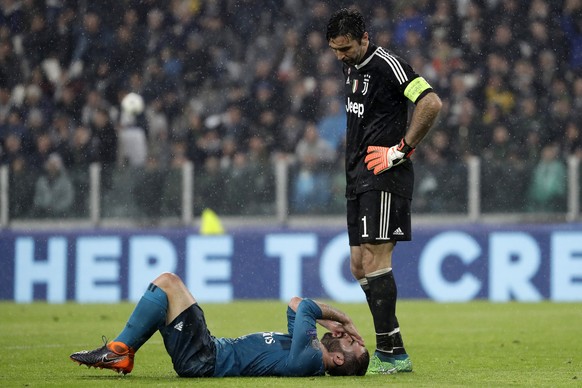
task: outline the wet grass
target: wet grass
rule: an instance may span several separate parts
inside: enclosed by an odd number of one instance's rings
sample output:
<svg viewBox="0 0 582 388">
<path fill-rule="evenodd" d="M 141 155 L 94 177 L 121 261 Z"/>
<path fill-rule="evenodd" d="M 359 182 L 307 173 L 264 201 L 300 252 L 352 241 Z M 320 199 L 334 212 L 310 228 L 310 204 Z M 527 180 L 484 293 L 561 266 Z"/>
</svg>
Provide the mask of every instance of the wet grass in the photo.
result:
<svg viewBox="0 0 582 388">
<path fill-rule="evenodd" d="M 137 354 L 133 373 L 122 377 L 109 370 L 99 370 L 76 366 L 68 357 L 70 353 L 83 349 L 91 349 L 101 345 L 101 335 L 113 338 L 121 330 L 134 305 L 127 303 L 110 305 L 90 304 L 71 304 L 53 305 L 42 303 L 26 304 L 0 303 L 0 386 L 53 386 L 76 387 L 119 386 L 169 386 L 176 387 L 196 385 L 223 387 L 295 387 L 300 385 L 345 387 L 382 385 L 423 387 L 438 386 L 516 386 L 554 387 L 582 385 L 582 303 L 511 303 L 495 304 L 484 302 L 445 304 L 423 301 L 400 301 L 398 314 L 407 349 L 414 363 L 415 372 L 384 376 L 369 376 L 358 378 L 251 378 L 183 379 L 176 376 L 158 333 Z M 229 304 L 203 304 L 209 326 L 214 335 L 233 337 L 257 331 L 286 331 L 285 304 L 278 301 L 239 301 Z M 353 316 L 371 351 L 374 344 L 374 331 L 367 306 L 363 304 L 334 304 Z"/>
</svg>

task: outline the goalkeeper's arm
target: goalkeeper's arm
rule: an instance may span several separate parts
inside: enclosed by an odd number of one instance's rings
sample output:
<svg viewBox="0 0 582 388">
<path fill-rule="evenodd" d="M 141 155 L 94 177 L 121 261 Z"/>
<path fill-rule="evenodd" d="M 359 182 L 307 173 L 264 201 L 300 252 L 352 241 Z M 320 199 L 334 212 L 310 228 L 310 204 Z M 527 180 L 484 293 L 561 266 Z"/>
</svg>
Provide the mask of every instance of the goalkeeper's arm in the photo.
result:
<svg viewBox="0 0 582 388">
<path fill-rule="evenodd" d="M 443 104 L 437 94 L 431 91 L 422 97 L 417 101 L 406 136 L 401 139 L 400 143 L 391 147 L 373 146 L 368 146 L 365 161 L 368 170 L 373 170 L 374 174 L 377 175 L 402 163 L 411 156 L 415 148 L 426 135 L 434 123 Z"/>
</svg>

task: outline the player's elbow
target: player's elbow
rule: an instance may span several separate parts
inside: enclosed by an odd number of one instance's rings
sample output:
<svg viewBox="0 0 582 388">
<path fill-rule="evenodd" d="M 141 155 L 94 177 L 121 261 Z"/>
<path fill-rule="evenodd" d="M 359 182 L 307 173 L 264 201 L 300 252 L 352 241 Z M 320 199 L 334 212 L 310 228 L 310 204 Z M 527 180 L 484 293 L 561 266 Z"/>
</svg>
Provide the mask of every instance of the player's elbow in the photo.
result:
<svg viewBox="0 0 582 388">
<path fill-rule="evenodd" d="M 426 108 L 430 111 L 434 112 L 435 116 L 436 115 L 441 111 L 443 104 L 440 98 L 437 94 L 433 92 L 434 93 L 430 93 L 421 101 L 423 101 Z"/>
</svg>

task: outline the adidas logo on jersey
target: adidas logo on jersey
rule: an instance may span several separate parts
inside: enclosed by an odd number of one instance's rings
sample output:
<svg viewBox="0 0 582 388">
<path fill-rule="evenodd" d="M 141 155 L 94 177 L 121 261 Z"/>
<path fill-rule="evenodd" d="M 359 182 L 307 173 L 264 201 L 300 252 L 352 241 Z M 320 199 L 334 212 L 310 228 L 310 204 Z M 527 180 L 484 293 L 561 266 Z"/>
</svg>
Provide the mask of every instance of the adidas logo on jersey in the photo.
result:
<svg viewBox="0 0 582 388">
<path fill-rule="evenodd" d="M 181 332 L 183 328 L 183 321 L 181 321 L 175 325 L 174 328 L 179 331 Z"/>
<path fill-rule="evenodd" d="M 404 234 L 399 226 L 393 233 L 393 235 L 397 235 L 401 236 L 404 235 Z"/>
</svg>

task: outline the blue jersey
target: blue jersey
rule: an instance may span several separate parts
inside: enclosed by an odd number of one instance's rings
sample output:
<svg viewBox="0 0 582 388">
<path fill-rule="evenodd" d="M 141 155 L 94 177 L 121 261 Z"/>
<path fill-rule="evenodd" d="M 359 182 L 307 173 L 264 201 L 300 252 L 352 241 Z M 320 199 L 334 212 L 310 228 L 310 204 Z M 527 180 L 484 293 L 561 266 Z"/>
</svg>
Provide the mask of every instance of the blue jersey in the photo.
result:
<svg viewBox="0 0 582 388">
<path fill-rule="evenodd" d="M 216 338 L 216 361 L 214 373 L 214 377 L 235 376 L 317 376 L 325 374 L 322 355 L 316 330 L 316 320 L 322 317 L 321 310 L 313 300 L 304 299 L 299 305 L 295 313 L 291 308 L 287 309 L 288 334 L 269 332 L 255 333 L 233 339 L 227 338 Z"/>
</svg>

